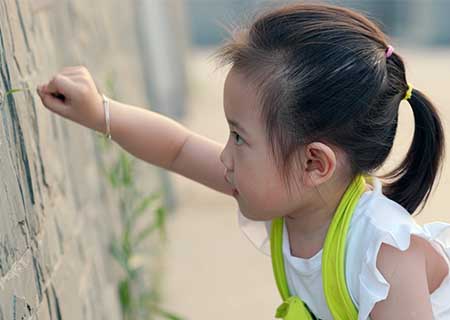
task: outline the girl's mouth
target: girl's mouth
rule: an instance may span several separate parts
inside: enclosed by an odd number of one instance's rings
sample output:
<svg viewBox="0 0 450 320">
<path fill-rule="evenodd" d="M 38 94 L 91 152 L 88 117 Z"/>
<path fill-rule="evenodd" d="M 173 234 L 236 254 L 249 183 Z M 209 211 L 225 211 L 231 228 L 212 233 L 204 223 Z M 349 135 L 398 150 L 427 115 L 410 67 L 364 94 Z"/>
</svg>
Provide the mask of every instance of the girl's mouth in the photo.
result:
<svg viewBox="0 0 450 320">
<path fill-rule="evenodd" d="M 227 172 L 225 168 L 224 178 L 227 182 L 228 183 L 231 185 L 233 185 L 230 181 L 229 179 L 228 181 Z M 233 196 L 236 197 L 240 194 L 239 193 L 237 189 L 235 188 L 231 189 L 233 190 Z"/>
</svg>

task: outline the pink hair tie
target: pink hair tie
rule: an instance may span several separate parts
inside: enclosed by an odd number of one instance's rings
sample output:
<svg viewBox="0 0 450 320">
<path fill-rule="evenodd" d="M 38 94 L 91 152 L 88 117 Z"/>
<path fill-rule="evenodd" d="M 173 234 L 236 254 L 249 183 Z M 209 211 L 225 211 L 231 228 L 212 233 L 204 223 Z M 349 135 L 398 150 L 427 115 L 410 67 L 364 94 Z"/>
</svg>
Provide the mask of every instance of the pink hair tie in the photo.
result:
<svg viewBox="0 0 450 320">
<path fill-rule="evenodd" d="M 386 58 L 389 58 L 392 54 L 394 50 L 394 48 L 390 45 L 389 44 L 387 50 L 385 54 Z"/>
</svg>

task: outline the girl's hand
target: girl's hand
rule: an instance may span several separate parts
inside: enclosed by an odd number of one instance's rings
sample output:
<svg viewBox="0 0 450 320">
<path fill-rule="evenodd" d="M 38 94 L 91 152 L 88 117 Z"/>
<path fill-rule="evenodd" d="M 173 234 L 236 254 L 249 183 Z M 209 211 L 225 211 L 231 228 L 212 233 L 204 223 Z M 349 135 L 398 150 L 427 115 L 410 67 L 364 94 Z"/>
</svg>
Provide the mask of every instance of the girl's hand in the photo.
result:
<svg viewBox="0 0 450 320">
<path fill-rule="evenodd" d="M 47 83 L 42 85 L 37 85 L 37 91 L 45 107 L 55 113 L 89 128 L 102 132 L 106 131 L 106 127 L 102 102 L 102 97 L 95 85 L 94 81 L 89 72 L 84 66 L 76 66 L 72 67 L 65 67 Z"/>
</svg>

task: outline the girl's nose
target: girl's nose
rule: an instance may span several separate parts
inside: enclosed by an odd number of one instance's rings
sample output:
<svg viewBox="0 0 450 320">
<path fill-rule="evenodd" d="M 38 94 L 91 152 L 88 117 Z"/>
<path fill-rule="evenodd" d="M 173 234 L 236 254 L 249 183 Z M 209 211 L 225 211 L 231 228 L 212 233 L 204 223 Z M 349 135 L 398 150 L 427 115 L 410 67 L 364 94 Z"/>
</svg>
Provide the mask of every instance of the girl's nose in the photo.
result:
<svg viewBox="0 0 450 320">
<path fill-rule="evenodd" d="M 222 163 L 223 163 L 225 167 L 228 171 L 232 171 L 232 159 L 228 152 L 226 146 L 221 153 L 220 155 L 220 159 Z"/>
</svg>

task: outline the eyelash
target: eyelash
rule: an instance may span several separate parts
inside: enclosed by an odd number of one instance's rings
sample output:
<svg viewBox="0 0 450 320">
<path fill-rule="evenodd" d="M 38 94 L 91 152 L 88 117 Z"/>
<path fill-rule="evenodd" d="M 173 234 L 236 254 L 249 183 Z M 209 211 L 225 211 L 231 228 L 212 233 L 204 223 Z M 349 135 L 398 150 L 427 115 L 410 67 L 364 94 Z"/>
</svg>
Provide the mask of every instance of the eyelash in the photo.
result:
<svg viewBox="0 0 450 320">
<path fill-rule="evenodd" d="M 232 133 L 235 137 L 239 137 L 242 141 L 244 141 L 240 135 L 235 131 L 231 131 L 231 135 Z M 241 145 L 243 144 L 234 143 L 237 145 Z"/>
</svg>

